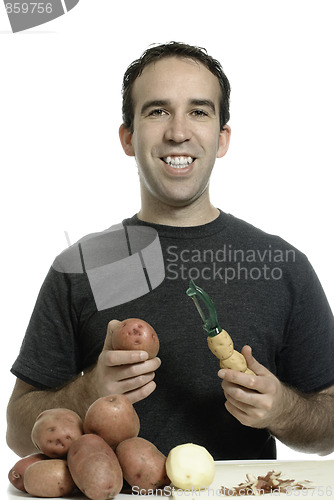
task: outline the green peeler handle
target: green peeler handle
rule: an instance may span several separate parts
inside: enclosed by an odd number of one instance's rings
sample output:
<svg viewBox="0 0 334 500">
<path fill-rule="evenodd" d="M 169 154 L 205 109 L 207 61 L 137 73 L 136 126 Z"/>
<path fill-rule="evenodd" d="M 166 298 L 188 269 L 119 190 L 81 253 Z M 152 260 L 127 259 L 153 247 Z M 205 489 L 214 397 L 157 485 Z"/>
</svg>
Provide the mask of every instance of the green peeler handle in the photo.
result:
<svg viewBox="0 0 334 500">
<path fill-rule="evenodd" d="M 222 330 L 218 323 L 217 314 L 215 307 L 211 299 L 207 293 L 201 288 L 197 286 L 193 280 L 190 280 L 189 287 L 186 292 L 188 296 L 192 298 L 199 313 L 203 321 L 203 328 L 207 333 L 211 337 L 218 335 Z M 198 298 L 202 300 L 205 305 L 207 309 L 209 314 L 207 319 L 199 303 Z"/>
</svg>

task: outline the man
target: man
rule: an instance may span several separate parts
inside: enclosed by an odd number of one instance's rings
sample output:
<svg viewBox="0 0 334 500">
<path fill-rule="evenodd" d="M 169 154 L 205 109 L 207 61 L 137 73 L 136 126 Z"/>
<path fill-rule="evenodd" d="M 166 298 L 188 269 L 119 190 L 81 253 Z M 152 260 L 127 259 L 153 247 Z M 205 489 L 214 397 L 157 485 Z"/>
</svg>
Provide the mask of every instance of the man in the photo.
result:
<svg viewBox="0 0 334 500">
<path fill-rule="evenodd" d="M 206 447 L 216 459 L 263 459 L 276 457 L 274 436 L 290 446 L 305 452 L 328 454 L 334 450 L 334 372 L 332 360 L 334 341 L 333 316 L 318 279 L 304 255 L 279 238 L 267 234 L 215 207 L 209 198 L 209 180 L 215 161 L 226 154 L 230 142 L 229 111 L 229 83 L 218 62 L 198 48 L 175 42 L 148 49 L 126 72 L 123 84 L 123 121 L 119 135 L 125 153 L 136 158 L 141 188 L 141 208 L 137 215 L 103 233 L 89 236 L 57 257 L 42 287 L 18 358 L 11 369 L 18 379 L 8 406 L 7 443 L 19 456 L 34 452 L 29 433 L 36 417 L 45 408 L 67 407 L 76 411 L 83 417 L 88 406 L 99 397 L 114 393 L 125 393 L 134 404 L 141 421 L 141 436 L 150 440 L 165 454 L 175 445 L 191 441 Z M 210 352 L 198 317 L 186 292 L 191 277 L 212 296 L 224 328 L 229 332 L 237 349 L 242 351 L 254 375 L 228 370 L 218 370 L 217 360 Z M 143 318 L 154 327 L 160 338 L 160 358 L 148 360 L 145 351 L 111 351 L 111 336 L 121 320 L 129 317 Z M 158 250 L 148 259 L 151 231 L 158 235 L 164 264 L 164 277 L 154 280 L 158 267 Z M 129 250 L 127 262 L 136 261 L 150 286 L 141 288 L 140 273 L 131 272 L 134 287 L 129 287 L 129 269 L 123 263 L 123 239 Z M 135 232 L 147 231 L 147 247 L 131 248 Z"/>
</svg>

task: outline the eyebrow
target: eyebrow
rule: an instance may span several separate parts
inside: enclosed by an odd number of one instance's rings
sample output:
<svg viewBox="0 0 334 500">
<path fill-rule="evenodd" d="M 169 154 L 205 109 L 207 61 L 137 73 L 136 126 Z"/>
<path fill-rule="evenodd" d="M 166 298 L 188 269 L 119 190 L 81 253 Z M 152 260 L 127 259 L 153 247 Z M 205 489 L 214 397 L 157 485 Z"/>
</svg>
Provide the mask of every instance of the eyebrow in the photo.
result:
<svg viewBox="0 0 334 500">
<path fill-rule="evenodd" d="M 141 114 L 144 115 L 149 109 L 154 108 L 166 107 L 166 106 L 170 105 L 170 101 L 168 100 L 152 100 L 145 103 L 144 103 L 141 109 Z"/>
<path fill-rule="evenodd" d="M 207 107 L 210 108 L 214 115 L 216 112 L 216 110 L 215 105 L 213 101 L 209 99 L 192 99 L 190 102 L 191 106 L 192 105 L 203 107 Z"/>
<path fill-rule="evenodd" d="M 159 100 L 154 100 L 148 101 L 144 103 L 141 109 L 141 115 L 144 115 L 149 109 L 169 106 L 172 102 L 169 100 L 163 100 L 157 99 Z M 215 105 L 213 101 L 209 99 L 190 99 L 189 101 L 189 105 L 194 106 L 208 107 L 214 113 L 212 114 L 216 114 L 216 110 Z"/>
</svg>

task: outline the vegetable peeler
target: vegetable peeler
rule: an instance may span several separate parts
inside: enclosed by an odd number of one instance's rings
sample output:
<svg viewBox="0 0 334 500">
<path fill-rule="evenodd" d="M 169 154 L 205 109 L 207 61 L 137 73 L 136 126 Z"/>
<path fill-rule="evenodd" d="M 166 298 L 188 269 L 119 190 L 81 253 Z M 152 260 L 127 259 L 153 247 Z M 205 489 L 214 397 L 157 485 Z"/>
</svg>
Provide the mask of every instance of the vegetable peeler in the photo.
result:
<svg viewBox="0 0 334 500">
<path fill-rule="evenodd" d="M 207 333 L 209 337 L 213 337 L 219 334 L 222 330 L 218 322 L 217 313 L 214 304 L 209 296 L 203 289 L 196 285 L 194 281 L 190 279 L 189 287 L 186 292 L 189 297 L 191 297 L 202 319 L 203 323 L 203 328 Z M 201 299 L 207 308 L 209 315 L 207 319 L 200 304 L 198 299 Z"/>
</svg>

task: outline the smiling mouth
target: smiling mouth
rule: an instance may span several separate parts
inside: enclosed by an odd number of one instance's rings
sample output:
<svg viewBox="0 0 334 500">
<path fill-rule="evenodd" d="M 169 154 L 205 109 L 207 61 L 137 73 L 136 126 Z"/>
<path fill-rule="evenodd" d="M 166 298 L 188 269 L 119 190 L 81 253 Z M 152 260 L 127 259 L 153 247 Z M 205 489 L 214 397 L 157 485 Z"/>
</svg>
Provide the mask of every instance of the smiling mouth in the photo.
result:
<svg viewBox="0 0 334 500">
<path fill-rule="evenodd" d="M 181 169 L 186 168 L 190 165 L 195 161 L 195 158 L 194 158 L 190 156 L 169 156 L 165 157 L 162 157 L 161 160 L 165 162 L 165 163 L 173 168 L 177 169 Z"/>
</svg>

